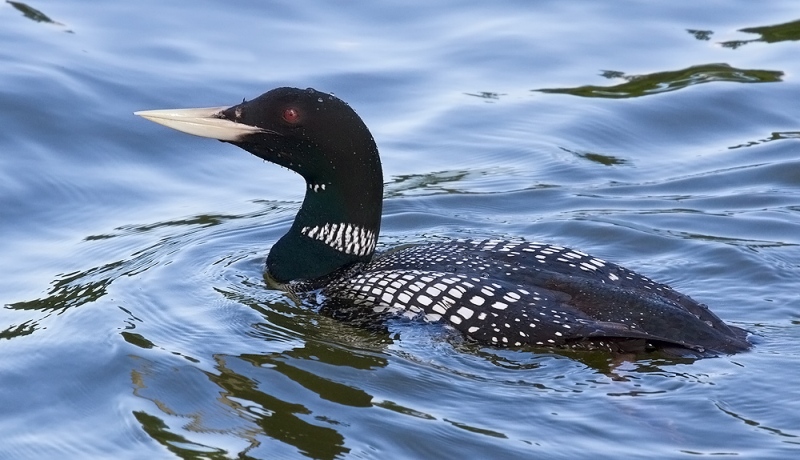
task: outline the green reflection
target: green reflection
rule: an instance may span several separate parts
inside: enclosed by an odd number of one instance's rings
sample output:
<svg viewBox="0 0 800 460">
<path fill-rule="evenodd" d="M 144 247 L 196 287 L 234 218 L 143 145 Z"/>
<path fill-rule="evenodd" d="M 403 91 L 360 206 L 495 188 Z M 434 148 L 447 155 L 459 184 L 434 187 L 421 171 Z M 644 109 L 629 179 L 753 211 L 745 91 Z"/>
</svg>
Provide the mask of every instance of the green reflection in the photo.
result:
<svg viewBox="0 0 800 460">
<path fill-rule="evenodd" d="M 385 191 L 385 198 L 395 197 L 408 195 L 408 192 L 423 193 L 429 193 L 433 190 L 449 193 L 463 193 L 463 191 L 451 186 L 452 187 L 448 187 L 444 184 L 452 183 L 456 183 L 465 179 L 472 173 L 466 170 L 450 170 L 448 171 L 439 171 L 423 174 L 417 174 L 399 175 L 395 176 L 386 184 Z"/>
<path fill-rule="evenodd" d="M 627 160 L 610 155 L 591 152 L 582 152 L 574 151 L 561 147 L 563 151 L 573 154 L 581 158 L 594 162 L 607 166 L 611 166 L 624 164 L 628 162 Z"/>
<path fill-rule="evenodd" d="M 66 26 L 63 24 L 53 20 L 39 10 L 21 2 L 16 2 L 7 0 L 7 3 L 20 12 L 27 18 L 36 22 L 50 24 L 60 26 Z M 72 34 L 75 33 L 71 30 L 64 30 L 64 32 Z"/>
<path fill-rule="evenodd" d="M 396 402 L 385 400 L 387 401 L 383 401 L 375 402 L 373 406 L 380 407 L 386 409 L 405 415 L 407 415 L 425 420 L 436 420 L 435 416 L 395 403 Z"/>
<path fill-rule="evenodd" d="M 778 140 L 793 139 L 800 139 L 800 131 L 789 131 L 785 132 L 772 132 L 769 137 L 767 137 L 753 141 L 728 147 L 728 149 L 736 149 L 746 147 L 751 147 Z"/>
<path fill-rule="evenodd" d="M 357 388 L 337 383 L 291 365 L 284 359 L 278 359 L 274 356 L 266 355 L 244 355 L 239 357 L 257 367 L 267 366 L 282 374 L 306 389 L 316 394 L 323 399 L 347 406 L 358 407 L 372 407 L 372 396 Z"/>
<path fill-rule="evenodd" d="M 355 353 L 352 350 L 329 344 L 323 342 L 309 341 L 301 348 L 295 348 L 284 353 L 285 356 L 295 359 L 311 361 L 320 361 L 330 365 L 368 371 L 386 367 L 388 363 L 387 359 L 383 356 L 379 354 Z"/>
<path fill-rule="evenodd" d="M 143 429 L 151 438 L 155 440 L 182 459 L 199 459 L 224 460 L 228 459 L 227 452 L 192 442 L 181 436 L 171 432 L 169 427 L 164 421 L 157 417 L 142 411 L 134 411 L 133 415 L 141 425 Z M 251 458 L 249 457 L 238 457 L 241 458 Z"/>
<path fill-rule="evenodd" d="M 701 30 L 687 29 L 687 32 L 693 35 L 697 40 L 706 41 L 710 40 L 710 38 L 713 33 L 713 31 L 707 30 Z"/>
<path fill-rule="evenodd" d="M 208 374 L 208 378 L 222 389 L 222 393 L 230 405 L 249 415 L 256 423 L 264 435 L 295 447 L 302 453 L 313 458 L 332 459 L 350 451 L 344 445 L 344 437 L 334 428 L 310 423 L 299 415 L 311 415 L 311 411 L 302 404 L 288 402 L 260 390 L 258 382 L 237 373 L 227 366 L 224 357 L 218 357 L 218 367 L 219 375 Z M 239 401 L 250 401 L 258 410 L 243 406 Z M 271 361 L 265 357 L 265 362 Z"/>
<path fill-rule="evenodd" d="M 107 288 L 115 276 L 101 276 L 115 271 L 123 265 L 121 261 L 88 270 L 64 275 L 52 283 L 52 287 L 45 297 L 28 301 L 23 301 L 10 304 L 6 307 L 15 310 L 30 310 L 61 313 L 70 308 L 95 301 L 107 293 Z"/>
<path fill-rule="evenodd" d="M 146 233 L 156 230 L 167 229 L 174 227 L 194 227 L 201 228 L 210 227 L 222 224 L 226 221 L 236 219 L 243 216 L 216 214 L 201 214 L 190 218 L 158 222 L 152 224 L 136 225 L 127 225 L 116 228 L 117 233 L 108 234 L 90 235 L 85 238 L 85 241 L 105 240 L 128 235 Z"/>
<path fill-rule="evenodd" d="M 449 423 L 456 427 L 473 433 L 480 434 L 492 437 L 499 438 L 507 439 L 508 438 L 505 434 L 491 430 L 475 427 L 467 424 L 446 419 L 443 420 Z"/>
<path fill-rule="evenodd" d="M 795 41 L 800 40 L 800 20 L 776 25 L 746 28 L 738 30 L 742 32 L 762 35 L 760 38 L 745 40 L 733 40 L 720 43 L 723 47 L 735 49 L 746 44 L 757 42 L 772 43 L 787 41 Z"/>
<path fill-rule="evenodd" d="M 10 339 L 24 336 L 32 334 L 36 330 L 38 329 L 38 323 L 32 320 L 28 320 L 18 325 L 11 325 L 4 330 L 0 331 L 0 339 Z"/>
<path fill-rule="evenodd" d="M 384 321 L 378 322 L 375 316 L 364 314 L 363 309 L 343 311 L 332 311 L 325 306 L 313 305 L 296 298 L 287 293 L 273 290 L 264 290 L 264 284 L 256 284 L 251 281 L 242 281 L 241 285 L 235 286 L 233 290 L 213 288 L 219 293 L 234 302 L 250 307 L 265 319 L 265 322 L 253 324 L 251 334 L 264 340 L 286 342 L 310 337 L 314 337 L 322 341 L 328 340 L 334 343 L 341 343 L 344 338 L 348 344 L 365 349 L 381 350 L 393 340 L 387 336 Z M 351 366 L 359 366 L 358 362 L 350 362 L 351 355 L 342 358 Z M 363 364 L 368 368 L 375 365 L 374 361 Z M 350 318 L 347 313 L 353 313 Z M 255 299 L 253 295 L 260 295 Z M 329 360 L 334 358 L 328 355 Z"/>
<path fill-rule="evenodd" d="M 486 100 L 486 102 L 492 102 L 500 99 L 500 96 L 504 96 L 507 94 L 502 93 L 483 91 L 476 93 L 463 93 L 466 95 L 481 98 Z"/>
<path fill-rule="evenodd" d="M 605 71 L 601 74 L 607 78 L 621 78 L 626 82 L 612 86 L 598 86 L 590 85 L 573 88 L 550 88 L 535 90 L 546 93 L 567 94 L 585 97 L 610 98 L 632 98 L 673 91 L 697 84 L 722 81 L 727 82 L 752 83 L 777 82 L 782 81 L 783 72 L 778 71 L 751 69 L 739 69 L 723 63 L 694 66 L 679 70 L 640 75 L 627 75 L 622 72 L 614 71 Z"/>
<path fill-rule="evenodd" d="M 137 359 L 140 366 L 130 371 L 134 395 L 152 402 L 165 415 L 161 417 L 141 412 L 133 414 L 152 438 L 183 458 L 247 458 L 262 446 L 265 438 L 291 446 L 302 456 L 320 459 L 340 458 L 350 452 L 338 427 L 346 426 L 339 408 L 367 409 L 373 407 L 373 396 L 360 389 L 321 376 L 317 366 L 334 366 L 367 371 L 388 365 L 386 359 L 379 355 L 355 353 L 351 350 L 310 340 L 299 347 L 276 353 L 248 354 L 237 356 L 215 355 L 214 371 L 207 371 L 191 366 L 170 366 L 165 369 L 163 363 Z M 213 433 L 225 437 L 233 435 L 245 440 L 248 447 L 238 453 L 226 452 L 214 446 L 208 435 Z M 144 348 L 153 346 L 149 340 L 137 334 L 127 334 L 126 340 Z M 179 426 L 171 427 L 162 419 L 187 420 Z M 187 398 L 183 393 L 188 391 L 206 396 Z M 203 436 L 202 444 L 194 440 L 195 434 Z"/>
<path fill-rule="evenodd" d="M 85 270 L 60 275 L 51 283 L 51 287 L 45 297 L 8 304 L 6 308 L 23 311 L 38 311 L 62 313 L 68 309 L 96 301 L 107 294 L 107 290 L 112 282 L 124 276 L 134 276 L 167 261 L 161 259 L 172 250 L 189 242 L 192 235 L 198 229 L 220 225 L 226 221 L 249 216 L 211 215 L 204 214 L 189 218 L 144 225 L 133 225 L 116 228 L 117 233 L 100 235 L 90 235 L 85 238 L 86 242 L 138 235 L 176 227 L 189 228 L 189 230 L 163 237 L 154 244 L 132 253 L 128 258 Z"/>
<path fill-rule="evenodd" d="M 19 11 L 27 18 L 37 22 L 52 23 L 50 24 L 64 25 L 53 20 L 46 15 L 40 11 L 24 3 L 20 2 L 16 2 L 7 0 L 8 5 L 9 4 Z"/>
<path fill-rule="evenodd" d="M 131 344 L 144 349 L 150 349 L 156 347 L 153 343 L 140 334 L 124 331 L 119 334 L 121 334 L 125 341 Z"/>
</svg>

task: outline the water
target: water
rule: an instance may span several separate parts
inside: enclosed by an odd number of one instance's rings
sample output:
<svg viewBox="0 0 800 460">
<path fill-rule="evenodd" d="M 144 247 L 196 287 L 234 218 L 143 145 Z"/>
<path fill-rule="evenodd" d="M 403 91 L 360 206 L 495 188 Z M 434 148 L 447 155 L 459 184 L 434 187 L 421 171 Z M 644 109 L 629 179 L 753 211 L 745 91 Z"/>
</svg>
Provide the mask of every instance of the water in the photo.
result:
<svg viewBox="0 0 800 460">
<path fill-rule="evenodd" d="M 793 1 L 653 2 L 347 2 L 99 2 L 39 1 L 0 4 L 0 251 L 3 255 L 0 282 L 0 458 L 685 458 L 711 454 L 763 459 L 795 458 L 800 450 L 800 344 L 800 103 L 800 9 Z M 228 145 L 179 134 L 132 116 L 134 110 L 233 104 L 279 85 L 310 86 L 335 93 L 353 105 L 371 128 L 381 148 L 387 184 L 381 247 L 436 237 L 517 236 L 575 247 L 634 269 L 708 303 L 721 318 L 757 334 L 754 351 L 729 357 L 692 361 L 534 350 L 498 350 L 465 343 L 438 327 L 393 321 L 388 334 L 360 330 L 319 315 L 266 288 L 261 273 L 268 248 L 287 230 L 304 189 L 297 177 Z"/>
</svg>

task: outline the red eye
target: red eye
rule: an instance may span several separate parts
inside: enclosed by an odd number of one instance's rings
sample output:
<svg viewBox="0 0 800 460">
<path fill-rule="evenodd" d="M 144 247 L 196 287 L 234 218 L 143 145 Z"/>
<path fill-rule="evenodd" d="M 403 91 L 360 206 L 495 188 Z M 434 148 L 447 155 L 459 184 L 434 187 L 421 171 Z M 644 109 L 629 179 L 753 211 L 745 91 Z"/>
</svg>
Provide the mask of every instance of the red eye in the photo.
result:
<svg viewBox="0 0 800 460">
<path fill-rule="evenodd" d="M 294 124 L 300 121 L 300 114 L 299 110 L 293 107 L 284 108 L 282 116 L 285 121 L 291 124 Z"/>
</svg>

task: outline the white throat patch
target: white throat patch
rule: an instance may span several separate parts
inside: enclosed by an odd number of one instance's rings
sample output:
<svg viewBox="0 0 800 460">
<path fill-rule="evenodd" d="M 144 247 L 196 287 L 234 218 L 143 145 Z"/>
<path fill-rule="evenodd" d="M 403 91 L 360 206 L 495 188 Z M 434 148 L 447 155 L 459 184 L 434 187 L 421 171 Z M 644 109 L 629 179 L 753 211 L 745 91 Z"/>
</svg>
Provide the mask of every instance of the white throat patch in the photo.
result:
<svg viewBox="0 0 800 460">
<path fill-rule="evenodd" d="M 348 254 L 359 256 L 364 256 L 370 254 L 374 251 L 376 243 L 376 237 L 375 233 L 362 227 L 344 223 L 336 223 L 332 224 L 326 224 L 323 226 L 303 227 L 300 232 L 307 237 L 321 241 L 336 250 Z"/>
</svg>

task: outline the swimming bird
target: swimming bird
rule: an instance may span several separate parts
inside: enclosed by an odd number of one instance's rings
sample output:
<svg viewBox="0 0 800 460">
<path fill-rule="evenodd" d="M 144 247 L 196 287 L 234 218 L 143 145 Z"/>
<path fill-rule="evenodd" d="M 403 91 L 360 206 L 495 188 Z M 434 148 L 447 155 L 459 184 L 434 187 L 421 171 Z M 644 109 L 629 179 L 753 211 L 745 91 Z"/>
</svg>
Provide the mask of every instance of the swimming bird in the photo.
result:
<svg viewBox="0 0 800 460">
<path fill-rule="evenodd" d="M 567 247 L 519 240 L 475 239 L 428 242 L 375 253 L 381 222 L 383 190 L 382 167 L 376 143 L 364 122 L 348 104 L 333 95 L 315 90 L 282 87 L 230 107 L 140 111 L 135 114 L 178 131 L 231 143 L 265 160 L 287 168 L 301 175 L 306 183 L 305 197 L 289 231 L 274 244 L 266 260 L 266 278 L 290 292 L 322 300 L 327 310 L 401 315 L 430 322 L 443 322 L 461 332 L 469 339 L 500 347 L 552 347 L 640 352 L 660 350 L 683 356 L 705 356 L 736 353 L 750 348 L 746 331 L 723 322 L 704 305 L 660 283 L 615 264 Z"/>
</svg>

